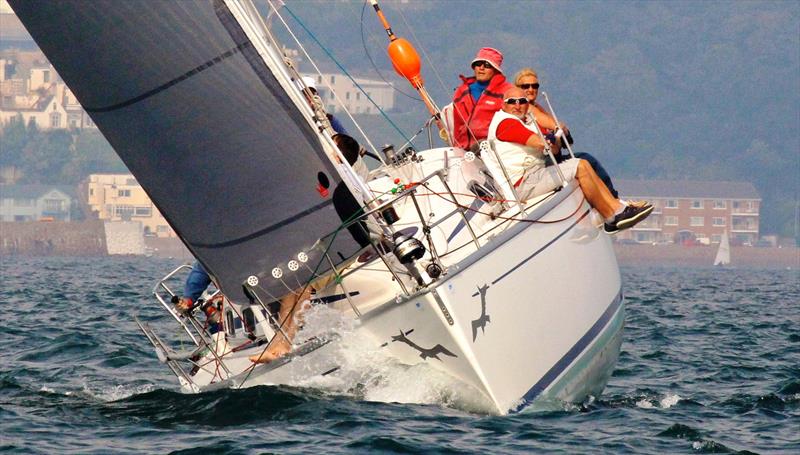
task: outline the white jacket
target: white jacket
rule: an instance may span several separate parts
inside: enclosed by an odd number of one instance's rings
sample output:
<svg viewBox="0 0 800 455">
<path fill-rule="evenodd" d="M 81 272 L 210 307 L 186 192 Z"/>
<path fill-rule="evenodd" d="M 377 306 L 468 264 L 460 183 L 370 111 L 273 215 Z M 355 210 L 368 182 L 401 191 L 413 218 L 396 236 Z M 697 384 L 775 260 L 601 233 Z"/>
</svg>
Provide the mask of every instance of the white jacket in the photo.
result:
<svg viewBox="0 0 800 455">
<path fill-rule="evenodd" d="M 533 133 L 537 132 L 533 128 L 526 125 L 518 118 L 501 110 L 495 113 L 489 127 L 487 140 L 496 153 L 492 153 L 490 150 L 482 152 L 481 157 L 492 176 L 502 189 L 506 200 L 515 200 L 513 189 L 513 185 L 529 173 L 545 167 L 545 161 L 541 152 L 534 148 L 516 143 L 497 140 L 497 129 L 502 120 L 513 119 L 518 121 Z M 508 181 L 497 160 L 498 156 L 502 162 L 508 175 Z"/>
</svg>

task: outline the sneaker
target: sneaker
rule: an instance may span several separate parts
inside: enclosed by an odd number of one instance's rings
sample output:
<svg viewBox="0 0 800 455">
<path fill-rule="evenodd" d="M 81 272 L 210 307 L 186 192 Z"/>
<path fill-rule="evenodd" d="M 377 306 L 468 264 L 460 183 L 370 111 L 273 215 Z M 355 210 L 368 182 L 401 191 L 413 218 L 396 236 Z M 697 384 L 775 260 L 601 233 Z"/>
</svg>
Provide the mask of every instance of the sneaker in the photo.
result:
<svg viewBox="0 0 800 455">
<path fill-rule="evenodd" d="M 652 205 L 648 202 L 643 200 L 635 200 L 631 201 L 626 201 L 627 206 L 638 207 L 643 207 Z"/>
<path fill-rule="evenodd" d="M 614 218 L 613 222 L 604 224 L 604 231 L 608 234 L 614 234 L 620 231 L 631 227 L 643 220 L 652 212 L 654 208 L 652 205 L 648 204 L 641 206 L 629 204 L 622 212 Z"/>
</svg>

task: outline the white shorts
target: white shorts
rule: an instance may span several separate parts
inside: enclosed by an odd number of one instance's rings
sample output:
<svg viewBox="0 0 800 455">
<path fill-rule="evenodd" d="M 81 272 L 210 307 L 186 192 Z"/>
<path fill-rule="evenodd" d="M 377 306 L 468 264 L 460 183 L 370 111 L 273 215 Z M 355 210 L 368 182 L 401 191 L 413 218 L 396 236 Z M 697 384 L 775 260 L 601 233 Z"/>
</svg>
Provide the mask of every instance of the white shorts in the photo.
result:
<svg viewBox="0 0 800 455">
<path fill-rule="evenodd" d="M 562 181 L 554 165 L 544 168 L 540 168 L 528 174 L 516 190 L 520 200 L 526 201 L 535 197 L 549 192 L 562 185 Z M 560 163 L 559 166 L 567 182 L 574 180 L 580 159 L 569 159 Z"/>
</svg>

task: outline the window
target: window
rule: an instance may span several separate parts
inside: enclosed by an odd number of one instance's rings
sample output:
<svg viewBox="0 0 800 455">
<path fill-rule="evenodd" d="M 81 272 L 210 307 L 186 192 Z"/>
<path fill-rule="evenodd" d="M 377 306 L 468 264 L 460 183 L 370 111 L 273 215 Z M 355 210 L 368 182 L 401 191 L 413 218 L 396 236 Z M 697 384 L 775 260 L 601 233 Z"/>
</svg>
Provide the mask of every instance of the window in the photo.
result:
<svg viewBox="0 0 800 455">
<path fill-rule="evenodd" d="M 732 208 L 735 209 L 739 209 L 740 205 L 739 201 L 733 201 L 732 204 Z"/>
<path fill-rule="evenodd" d="M 52 112 L 50 115 L 50 121 L 51 127 L 55 128 L 59 128 L 61 125 L 61 114 L 58 112 Z"/>
<path fill-rule="evenodd" d="M 352 93 L 348 92 L 346 94 L 346 100 L 350 100 L 350 96 L 351 94 Z"/>
<path fill-rule="evenodd" d="M 43 70 L 43 82 L 45 83 L 49 83 L 50 81 L 50 72 L 49 70 L 45 70 L 44 72 Z"/>
<path fill-rule="evenodd" d="M 704 226 L 704 217 L 690 217 L 690 226 Z"/>
<path fill-rule="evenodd" d="M 157 228 L 157 232 L 167 232 L 168 230 L 168 226 L 164 225 L 158 225 Z"/>
<path fill-rule="evenodd" d="M 664 225 L 667 226 L 677 226 L 678 224 L 678 217 L 676 216 L 665 216 L 664 220 Z"/>
<path fill-rule="evenodd" d="M 691 208 L 694 209 L 703 209 L 703 201 L 701 200 L 692 200 L 691 204 Z"/>
<path fill-rule="evenodd" d="M 721 235 L 717 234 L 713 234 L 711 237 L 711 242 L 714 243 L 720 243 L 721 241 Z"/>
<path fill-rule="evenodd" d="M 35 199 L 15 199 L 14 202 L 14 206 L 19 207 L 33 207 L 35 204 Z"/>
<path fill-rule="evenodd" d="M 331 84 L 334 84 L 335 82 L 335 76 L 333 75 L 331 75 L 330 80 Z"/>
<path fill-rule="evenodd" d="M 44 211 L 49 212 L 61 212 L 63 209 L 63 200 L 57 199 L 44 199 Z"/>
<path fill-rule="evenodd" d="M 323 79 L 321 75 L 318 75 L 317 78 L 317 82 L 318 84 L 322 84 Z"/>
<path fill-rule="evenodd" d="M 131 195 L 131 193 L 129 189 L 125 189 L 127 190 L 118 190 L 118 197 L 130 197 Z"/>
<path fill-rule="evenodd" d="M 116 217 L 125 218 L 129 218 L 133 213 L 134 208 L 131 206 L 124 205 L 120 205 L 115 207 L 115 211 L 114 213 Z"/>
<path fill-rule="evenodd" d="M 669 199 L 665 201 L 665 208 L 678 208 L 678 202 L 677 200 Z"/>
<path fill-rule="evenodd" d="M 89 190 L 89 195 L 92 196 L 94 195 L 94 190 L 95 189 L 91 188 Z"/>
<path fill-rule="evenodd" d="M 715 200 L 714 203 L 713 208 L 716 209 L 725 209 L 727 208 L 727 204 L 726 201 L 720 200 Z"/>
<path fill-rule="evenodd" d="M 151 207 L 139 206 L 141 207 L 135 207 L 134 212 L 134 216 L 144 217 L 148 217 L 152 216 L 152 212 Z"/>
<path fill-rule="evenodd" d="M 356 100 L 360 100 L 360 96 L 361 94 L 362 93 L 358 92 L 356 94 Z"/>
<path fill-rule="evenodd" d="M 724 226 L 726 225 L 725 218 L 721 217 L 714 217 L 713 220 L 713 226 Z"/>
</svg>

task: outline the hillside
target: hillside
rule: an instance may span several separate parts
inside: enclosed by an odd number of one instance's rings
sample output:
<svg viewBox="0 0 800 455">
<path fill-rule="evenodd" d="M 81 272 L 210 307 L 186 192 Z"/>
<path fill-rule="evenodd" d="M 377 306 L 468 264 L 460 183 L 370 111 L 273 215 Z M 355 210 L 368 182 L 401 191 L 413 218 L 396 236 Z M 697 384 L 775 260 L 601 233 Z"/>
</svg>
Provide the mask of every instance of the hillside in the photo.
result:
<svg viewBox="0 0 800 455">
<path fill-rule="evenodd" d="M 469 74 L 469 64 L 479 46 L 493 46 L 505 52 L 504 68 L 509 76 L 526 65 L 535 68 L 558 113 L 573 129 L 577 149 L 594 153 L 615 176 L 635 178 L 734 180 L 752 181 L 764 199 L 762 231 L 793 236 L 794 208 L 800 192 L 800 2 L 554 2 L 502 1 L 489 3 L 461 1 L 401 3 L 385 1 L 381 4 L 396 33 L 410 40 L 433 61 L 425 59 L 423 71 L 429 90 L 440 104 L 446 104 L 461 74 Z M 410 86 L 396 77 L 385 57 L 386 36 L 370 6 L 364 9 L 362 2 L 303 1 L 288 4 L 290 9 L 350 72 L 369 77 L 385 77 L 409 94 Z M 418 129 L 425 108 L 399 94 L 402 104 L 420 115 L 390 115 L 409 136 Z M 330 67 L 327 58 L 287 13 L 287 19 L 321 63 Z M 382 132 L 395 143 L 402 142 L 387 125 Z M 375 62 L 381 74 L 370 64 L 368 54 Z"/>
<path fill-rule="evenodd" d="M 749 2 L 714 1 L 692 2 L 567 1 L 551 2 L 507 0 L 495 1 L 385 1 L 381 4 L 396 33 L 412 41 L 422 54 L 428 89 L 440 105 L 446 104 L 459 81 L 458 74 L 470 74 L 469 64 L 479 46 L 493 46 L 505 52 L 505 73 L 510 76 L 526 65 L 535 68 L 561 119 L 569 124 L 576 140 L 576 150 L 594 153 L 614 176 L 631 178 L 694 179 L 753 182 L 763 198 L 761 232 L 793 237 L 795 211 L 800 192 L 800 2 L 769 1 Z M 426 111 L 405 81 L 398 80 L 385 56 L 387 38 L 371 7 L 363 1 L 302 0 L 289 2 L 284 16 L 323 70 L 340 71 L 326 54 L 330 52 L 349 73 L 367 78 L 384 78 L 396 84 L 398 107 L 387 115 L 406 138 L 414 134 L 425 120 Z M 403 144 L 404 138 L 380 116 L 360 117 L 374 144 Z M 22 158 L 23 145 L 5 138 L 0 163 Z M 296 47 L 285 33 L 278 33 L 289 47 Z M 28 149 L 29 164 L 34 165 L 36 151 Z M 306 29 L 326 48 L 321 51 Z M 311 69 L 307 62 L 300 62 L 304 70 Z"/>
</svg>

